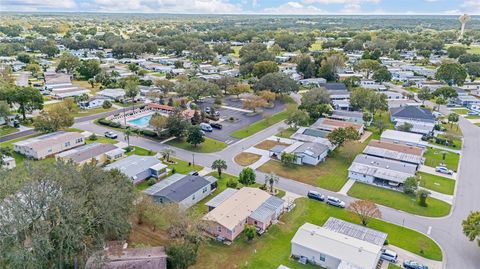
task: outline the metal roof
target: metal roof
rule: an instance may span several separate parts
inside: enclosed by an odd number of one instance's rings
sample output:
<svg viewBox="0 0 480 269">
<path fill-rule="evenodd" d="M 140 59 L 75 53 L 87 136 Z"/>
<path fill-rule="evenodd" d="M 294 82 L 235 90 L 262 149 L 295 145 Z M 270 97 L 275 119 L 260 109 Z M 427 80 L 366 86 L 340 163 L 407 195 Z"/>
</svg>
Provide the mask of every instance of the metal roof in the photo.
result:
<svg viewBox="0 0 480 269">
<path fill-rule="evenodd" d="M 115 145 L 111 144 L 101 144 L 96 142 L 89 144 L 58 154 L 57 156 L 63 158 L 67 158 L 72 160 L 78 163 L 94 158 L 102 154 L 118 149 Z"/>
<path fill-rule="evenodd" d="M 149 169 L 160 162 L 158 159 L 152 156 L 146 156 L 132 155 L 122 159 L 110 164 L 105 167 L 106 170 L 117 169 L 119 170 L 128 176 L 133 178 L 138 174 L 145 171 Z"/>
<path fill-rule="evenodd" d="M 216 196 L 206 203 L 205 204 L 206 206 L 211 207 L 216 207 L 222 203 L 238 191 L 238 190 L 231 188 L 226 188 L 226 189 Z"/>
<path fill-rule="evenodd" d="M 415 176 L 416 169 L 416 165 L 406 163 L 392 160 L 385 159 L 367 155 L 362 154 L 357 156 L 351 165 L 348 170 L 356 173 L 363 174 L 390 181 L 394 181 L 396 182 L 403 183 L 408 177 Z"/>
<path fill-rule="evenodd" d="M 280 209 L 284 206 L 284 201 L 280 198 L 273 196 L 271 196 L 259 207 L 253 212 L 252 213 L 249 217 L 256 220 L 264 222 L 266 220 L 274 214 L 275 214 L 276 210 Z"/>
<path fill-rule="evenodd" d="M 368 155 L 380 157 L 405 162 L 419 164 L 421 164 L 422 160 L 422 156 L 421 155 L 417 155 L 405 153 L 388 149 L 371 146 L 367 146 L 364 150 L 363 153 Z"/>
<path fill-rule="evenodd" d="M 385 233 L 375 230 L 359 225 L 349 222 L 344 221 L 333 217 L 329 217 L 329 219 L 324 223 L 323 227 L 329 230 L 362 240 L 367 242 L 381 246 L 383 245 L 388 235 Z"/>
<path fill-rule="evenodd" d="M 293 151 L 296 153 L 302 153 L 310 156 L 317 157 L 324 153 L 324 152 L 329 150 L 329 147 L 323 144 L 310 142 L 306 142 L 300 146 L 296 149 Z"/>
</svg>

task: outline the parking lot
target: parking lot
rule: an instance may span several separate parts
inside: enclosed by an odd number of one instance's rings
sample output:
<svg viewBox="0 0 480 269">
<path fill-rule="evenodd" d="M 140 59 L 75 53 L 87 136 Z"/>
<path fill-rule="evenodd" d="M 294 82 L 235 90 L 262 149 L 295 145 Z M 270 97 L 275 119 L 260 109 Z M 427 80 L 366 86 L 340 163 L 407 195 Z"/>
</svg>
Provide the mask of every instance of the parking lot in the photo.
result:
<svg viewBox="0 0 480 269">
<path fill-rule="evenodd" d="M 250 125 L 266 117 L 277 113 L 281 111 L 285 108 L 285 104 L 276 100 L 274 108 L 265 108 L 263 113 L 252 116 L 247 116 L 247 113 L 244 111 L 242 101 L 231 100 L 228 98 L 223 98 L 223 107 L 216 109 L 220 114 L 220 118 L 219 122 L 224 126 L 221 130 L 217 129 L 213 129 L 213 132 L 206 133 L 206 136 L 229 144 L 239 140 L 230 136 L 232 132 Z M 214 102 L 213 98 L 207 98 L 197 105 L 203 110 L 207 107 L 213 107 Z M 232 116 L 236 120 L 232 122 L 229 120 Z"/>
</svg>

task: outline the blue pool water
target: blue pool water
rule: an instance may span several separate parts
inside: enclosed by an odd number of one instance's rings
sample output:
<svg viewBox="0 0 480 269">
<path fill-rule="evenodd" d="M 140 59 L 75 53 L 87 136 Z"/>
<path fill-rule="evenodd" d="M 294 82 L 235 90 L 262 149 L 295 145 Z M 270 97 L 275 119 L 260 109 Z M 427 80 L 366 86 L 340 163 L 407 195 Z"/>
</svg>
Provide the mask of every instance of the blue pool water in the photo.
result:
<svg viewBox="0 0 480 269">
<path fill-rule="evenodd" d="M 148 115 L 146 116 L 132 120 L 129 120 L 128 123 L 141 127 L 148 127 L 150 119 L 151 119 L 152 115 Z"/>
</svg>

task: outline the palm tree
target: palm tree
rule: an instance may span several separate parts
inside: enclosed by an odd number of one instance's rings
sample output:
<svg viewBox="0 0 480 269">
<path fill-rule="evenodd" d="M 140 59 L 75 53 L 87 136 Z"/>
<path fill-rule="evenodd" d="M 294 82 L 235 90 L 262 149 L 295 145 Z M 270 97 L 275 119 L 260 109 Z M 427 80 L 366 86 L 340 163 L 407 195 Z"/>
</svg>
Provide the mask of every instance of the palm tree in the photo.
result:
<svg viewBox="0 0 480 269">
<path fill-rule="evenodd" d="M 124 137 L 125 141 L 127 141 L 128 148 L 130 149 L 130 136 L 133 136 L 135 134 L 131 128 L 129 127 L 127 127 L 124 132 Z"/>
<path fill-rule="evenodd" d="M 275 173 L 271 172 L 271 173 L 266 175 L 265 178 L 265 184 L 269 184 L 270 192 L 271 193 L 273 193 L 273 188 L 274 184 L 275 184 L 279 182 L 279 178 Z"/>
<path fill-rule="evenodd" d="M 222 171 L 223 170 L 227 169 L 227 165 L 225 161 L 221 159 L 216 159 L 212 164 L 212 169 L 217 169 L 219 176 L 221 179 Z"/>
<path fill-rule="evenodd" d="M 175 151 L 172 149 L 167 147 L 162 150 L 161 149 L 161 153 L 164 159 L 168 162 L 170 162 L 170 156 L 175 154 Z"/>
</svg>

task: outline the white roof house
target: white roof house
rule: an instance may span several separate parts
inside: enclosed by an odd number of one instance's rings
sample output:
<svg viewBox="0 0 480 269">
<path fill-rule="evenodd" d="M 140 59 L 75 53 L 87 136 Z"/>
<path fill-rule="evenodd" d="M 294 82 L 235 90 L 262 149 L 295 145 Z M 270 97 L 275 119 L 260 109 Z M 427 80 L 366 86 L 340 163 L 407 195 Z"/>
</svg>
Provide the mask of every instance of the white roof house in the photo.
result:
<svg viewBox="0 0 480 269">
<path fill-rule="evenodd" d="M 378 264 L 383 243 L 378 245 L 375 241 L 368 240 L 366 236 L 375 236 L 384 240 L 387 235 L 368 228 L 360 227 L 354 224 L 348 223 L 332 218 L 335 222 L 340 221 L 340 224 L 334 223 L 332 228 L 327 226 L 321 227 L 310 223 L 306 223 L 299 228 L 291 241 L 292 251 L 292 256 L 301 257 L 306 257 L 308 261 L 319 265 L 326 268 L 344 268 L 367 269 L 374 269 Z M 351 232 L 345 233 L 341 231 L 346 229 Z M 343 223 L 349 224 L 344 228 Z M 341 230 L 336 228 L 341 226 L 343 227 Z M 360 230 L 362 228 L 366 230 Z"/>
<path fill-rule="evenodd" d="M 418 134 L 400 131 L 394 130 L 385 130 L 381 135 L 381 141 L 384 142 L 389 142 L 398 144 L 402 144 L 411 146 L 415 146 L 423 148 L 425 148 L 428 144 L 427 142 L 422 140 L 422 135 Z"/>
</svg>

